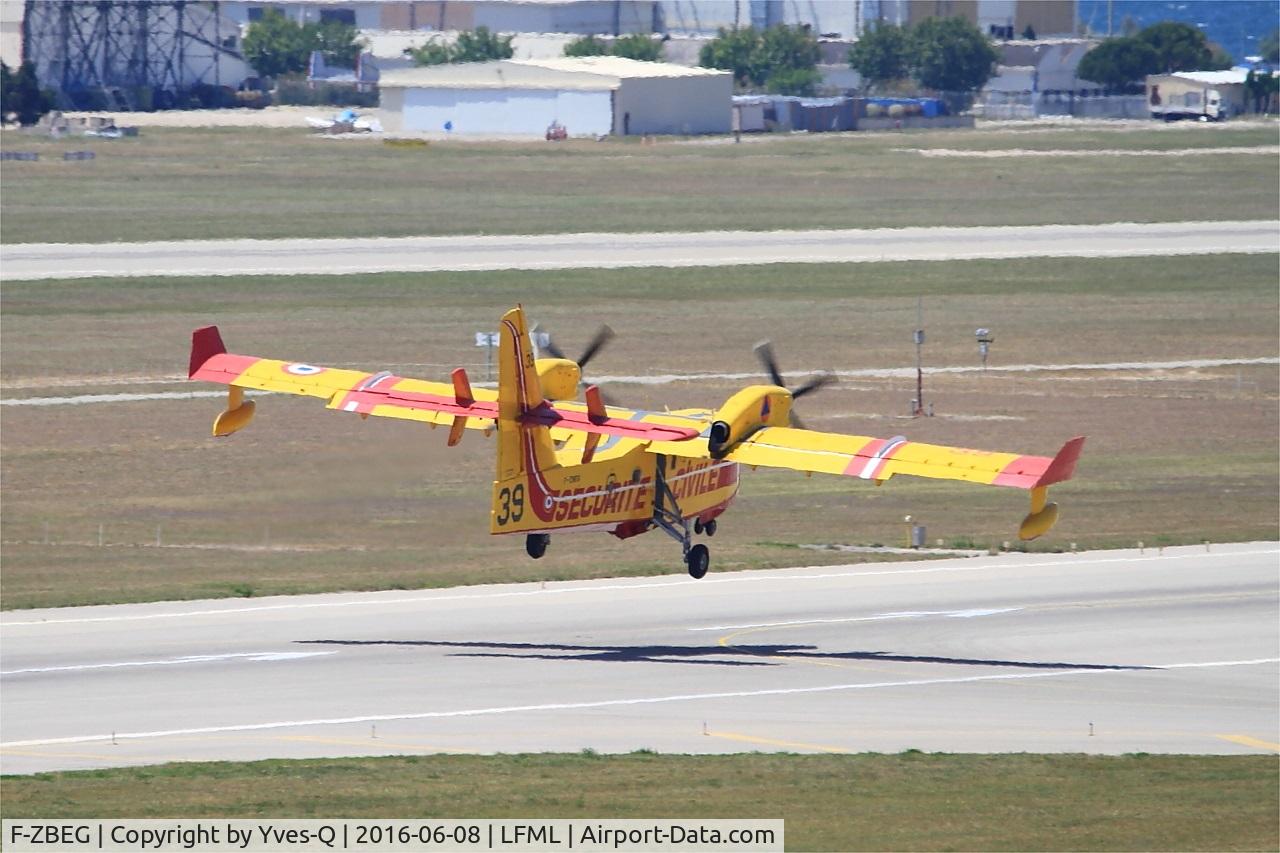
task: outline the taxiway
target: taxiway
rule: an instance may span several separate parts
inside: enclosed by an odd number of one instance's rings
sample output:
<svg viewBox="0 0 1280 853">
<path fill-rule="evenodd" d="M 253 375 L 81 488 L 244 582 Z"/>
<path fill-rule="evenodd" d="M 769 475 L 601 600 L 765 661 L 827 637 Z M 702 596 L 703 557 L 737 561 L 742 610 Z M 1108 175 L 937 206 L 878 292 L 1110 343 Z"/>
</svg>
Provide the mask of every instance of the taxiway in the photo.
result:
<svg viewBox="0 0 1280 853">
<path fill-rule="evenodd" d="M 787 263 L 844 263 L 927 260 L 998 259 L 1034 257 L 1128 257 L 1228 253 L 1266 253 L 1280 251 L 1280 221 L 1247 221 L 979 227 L 921 227 L 894 229 L 670 233 L 621 233 L 332 239 L 226 240 L 90 244 L 7 244 L 0 247 L 4 281 L 129 276 L 277 275 L 532 269 L 711 266 Z"/>
</svg>

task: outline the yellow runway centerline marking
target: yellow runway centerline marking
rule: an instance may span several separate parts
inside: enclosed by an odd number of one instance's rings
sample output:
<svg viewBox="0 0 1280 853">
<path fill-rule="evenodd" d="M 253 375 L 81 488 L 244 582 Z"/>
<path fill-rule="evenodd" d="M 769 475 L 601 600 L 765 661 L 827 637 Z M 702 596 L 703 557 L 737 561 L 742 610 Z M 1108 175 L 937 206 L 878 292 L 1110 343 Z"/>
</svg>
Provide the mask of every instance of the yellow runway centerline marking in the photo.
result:
<svg viewBox="0 0 1280 853">
<path fill-rule="evenodd" d="M 779 740 L 735 733 L 706 731 L 707 736 L 737 741 L 761 744 L 829 753 L 844 754 L 850 754 L 853 750 L 831 746 Z"/>
<path fill-rule="evenodd" d="M 1242 745 L 1269 751 L 1280 753 L 1280 744 L 1262 740 L 1243 735 L 1233 735 L 1219 734 L 1214 737 L 1228 741 L 1234 742 Z"/>
</svg>

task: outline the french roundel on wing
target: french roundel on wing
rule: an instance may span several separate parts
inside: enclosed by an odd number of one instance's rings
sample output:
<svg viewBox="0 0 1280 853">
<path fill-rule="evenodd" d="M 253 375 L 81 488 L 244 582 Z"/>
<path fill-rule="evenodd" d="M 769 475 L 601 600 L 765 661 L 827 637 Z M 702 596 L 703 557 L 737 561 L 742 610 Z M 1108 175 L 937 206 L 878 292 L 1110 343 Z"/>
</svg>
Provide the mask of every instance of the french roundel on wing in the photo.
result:
<svg viewBox="0 0 1280 853">
<path fill-rule="evenodd" d="M 313 365 L 302 363 L 294 363 L 283 366 L 284 371 L 292 375 L 301 376 L 311 376 L 316 375 L 324 371 L 324 368 Z"/>
</svg>

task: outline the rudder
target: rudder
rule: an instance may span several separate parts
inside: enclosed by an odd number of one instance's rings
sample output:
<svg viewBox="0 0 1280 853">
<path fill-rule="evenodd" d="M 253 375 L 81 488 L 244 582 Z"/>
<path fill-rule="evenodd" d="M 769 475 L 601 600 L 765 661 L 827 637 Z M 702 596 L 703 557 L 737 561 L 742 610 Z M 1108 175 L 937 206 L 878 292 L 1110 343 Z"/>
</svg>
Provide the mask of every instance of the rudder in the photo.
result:
<svg viewBox="0 0 1280 853">
<path fill-rule="evenodd" d="M 545 404 L 523 310 L 518 306 L 503 315 L 499 332 L 498 377 L 499 416 L 498 421 L 499 445 L 496 478 L 499 483 L 523 476 L 533 470 L 544 470 L 557 466 L 554 447 L 547 427 L 526 425 L 522 419 L 526 413 Z"/>
</svg>

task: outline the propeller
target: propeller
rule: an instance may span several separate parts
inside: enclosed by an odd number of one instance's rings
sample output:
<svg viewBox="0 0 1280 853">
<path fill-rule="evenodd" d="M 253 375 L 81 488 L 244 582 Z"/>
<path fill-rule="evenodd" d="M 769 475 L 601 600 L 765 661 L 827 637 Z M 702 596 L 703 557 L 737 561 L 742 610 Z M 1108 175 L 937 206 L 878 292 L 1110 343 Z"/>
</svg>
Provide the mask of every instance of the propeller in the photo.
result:
<svg viewBox="0 0 1280 853">
<path fill-rule="evenodd" d="M 778 367 L 771 343 L 767 341 L 762 341 L 752 348 L 773 384 L 786 388 L 784 380 Z M 836 377 L 828 372 L 821 372 L 794 389 L 788 389 L 794 401 L 804 396 L 832 383 L 836 382 Z M 794 412 L 790 415 L 790 421 L 793 426 L 804 429 L 804 424 Z"/>
<path fill-rule="evenodd" d="M 616 335 L 609 325 L 601 325 L 575 362 L 579 368 L 580 372 L 585 371 L 586 366 Z M 542 348 L 550 355 L 555 358 L 568 359 L 566 355 L 555 343 L 551 335 L 547 332 L 546 343 Z M 615 406 L 619 405 L 611 395 L 601 391 L 601 399 L 607 405 Z M 584 386 L 590 384 L 583 378 L 579 380 Z M 539 327 L 535 326 L 534 331 L 539 331 Z"/>
<path fill-rule="evenodd" d="M 607 325 L 602 325 L 598 330 L 581 355 L 575 362 L 583 370 L 589 362 L 615 335 L 612 329 Z M 547 342 L 545 348 L 554 358 L 567 358 L 563 351 L 555 344 L 553 339 L 548 335 Z"/>
</svg>

